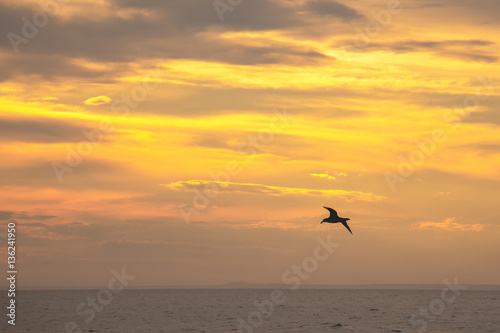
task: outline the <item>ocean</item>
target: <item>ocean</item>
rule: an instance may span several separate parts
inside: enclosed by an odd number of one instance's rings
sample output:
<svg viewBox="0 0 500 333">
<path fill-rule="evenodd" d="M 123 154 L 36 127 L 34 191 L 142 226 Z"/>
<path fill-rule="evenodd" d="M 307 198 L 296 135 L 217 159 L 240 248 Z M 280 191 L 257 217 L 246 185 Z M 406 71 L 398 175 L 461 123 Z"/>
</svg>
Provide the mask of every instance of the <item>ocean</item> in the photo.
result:
<svg viewBox="0 0 500 333">
<path fill-rule="evenodd" d="M 446 290 L 360 290 L 276 289 L 244 290 L 230 289 L 170 290 L 151 289 L 147 290 L 125 290 L 112 294 L 107 290 L 19 291 L 16 300 L 16 326 L 7 325 L 6 316 L 0 326 L 3 332 L 132 332 L 136 333 L 147 332 L 296 332 L 401 332 L 410 333 L 419 332 L 449 333 L 464 332 L 473 333 L 500 332 L 500 291 Z M 6 304 L 3 297 L 2 304 Z"/>
</svg>

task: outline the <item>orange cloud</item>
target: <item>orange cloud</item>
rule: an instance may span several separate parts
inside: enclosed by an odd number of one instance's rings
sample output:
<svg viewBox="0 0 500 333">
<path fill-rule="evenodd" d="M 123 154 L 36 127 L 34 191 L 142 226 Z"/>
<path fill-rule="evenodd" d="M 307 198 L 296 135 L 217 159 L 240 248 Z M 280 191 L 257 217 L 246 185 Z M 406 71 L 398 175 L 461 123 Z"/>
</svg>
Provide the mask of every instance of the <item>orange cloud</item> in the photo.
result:
<svg viewBox="0 0 500 333">
<path fill-rule="evenodd" d="M 420 230 L 429 229 L 438 229 L 450 231 L 483 231 L 483 225 L 479 224 L 464 224 L 456 223 L 454 218 L 448 218 L 441 222 L 420 222 L 413 225 L 413 227 Z"/>
<path fill-rule="evenodd" d="M 259 184 L 226 182 L 222 181 L 198 180 L 191 180 L 187 181 L 180 181 L 162 185 L 173 190 L 184 191 L 188 191 L 194 188 L 204 187 L 208 191 L 221 193 L 224 192 L 235 192 L 251 194 L 260 194 L 276 196 L 293 195 L 322 196 L 334 196 L 344 199 L 349 202 L 358 201 L 378 202 L 383 201 L 385 197 L 369 193 L 358 191 L 334 190 L 324 190 L 301 188 L 284 187 Z"/>
</svg>

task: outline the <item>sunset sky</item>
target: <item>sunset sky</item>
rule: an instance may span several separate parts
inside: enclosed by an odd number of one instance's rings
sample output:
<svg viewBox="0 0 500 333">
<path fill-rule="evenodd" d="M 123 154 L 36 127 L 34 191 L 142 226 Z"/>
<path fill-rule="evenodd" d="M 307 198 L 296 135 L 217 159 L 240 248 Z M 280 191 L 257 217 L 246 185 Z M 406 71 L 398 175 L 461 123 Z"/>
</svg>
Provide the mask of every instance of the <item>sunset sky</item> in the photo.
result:
<svg viewBox="0 0 500 333">
<path fill-rule="evenodd" d="M 232 0 L 73 0 L 69 1 L 39 0 L 0 0 L 0 155 L 0 219 L 4 226 L 0 233 L 3 248 L 8 220 L 18 222 L 19 286 L 59 287 L 105 285 L 113 270 L 123 268 L 136 277 L 133 286 L 211 285 L 240 281 L 255 283 L 282 283 L 282 273 L 312 255 L 320 237 L 329 237 L 341 246 L 308 277 L 306 284 L 376 284 L 439 283 L 456 278 L 463 284 L 498 284 L 500 280 L 500 202 L 500 19 L 499 0 Z M 341 217 L 349 217 L 353 236 L 339 224 L 318 224 L 329 215 L 321 206 L 335 207 Z"/>
</svg>

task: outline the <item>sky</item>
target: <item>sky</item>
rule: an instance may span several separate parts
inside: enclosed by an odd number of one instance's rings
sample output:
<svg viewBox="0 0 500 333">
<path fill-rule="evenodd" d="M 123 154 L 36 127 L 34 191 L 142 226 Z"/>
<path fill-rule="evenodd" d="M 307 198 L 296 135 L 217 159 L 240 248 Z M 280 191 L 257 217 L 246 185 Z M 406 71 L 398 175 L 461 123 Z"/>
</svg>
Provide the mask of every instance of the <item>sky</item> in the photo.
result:
<svg viewBox="0 0 500 333">
<path fill-rule="evenodd" d="M 295 266 L 311 272 L 300 277 L 304 284 L 439 284 L 457 278 L 461 284 L 497 284 L 500 279 L 500 209 L 500 126 L 499 2 L 495 0 L 231 0 L 128 0 L 18 1 L 0 0 L 0 221 L 0 240 L 5 247 L 7 223 L 14 220 L 17 226 L 19 287 L 61 287 L 105 285 L 115 269 L 136 276 L 131 286 L 215 285 L 234 282 L 282 283 L 287 272 Z M 329 213 L 322 206 L 334 207 L 341 217 L 348 217 L 353 236 L 341 224 L 319 224 Z M 313 259 L 316 248 L 328 241 L 337 245 L 325 261 Z"/>
</svg>

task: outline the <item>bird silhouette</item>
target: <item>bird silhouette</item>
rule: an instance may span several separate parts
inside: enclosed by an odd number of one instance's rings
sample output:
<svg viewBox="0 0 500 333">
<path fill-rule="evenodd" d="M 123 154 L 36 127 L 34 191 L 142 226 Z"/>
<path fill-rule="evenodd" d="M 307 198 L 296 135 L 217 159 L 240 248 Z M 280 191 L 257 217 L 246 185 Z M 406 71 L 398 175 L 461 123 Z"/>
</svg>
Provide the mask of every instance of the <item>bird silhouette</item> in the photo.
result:
<svg viewBox="0 0 500 333">
<path fill-rule="evenodd" d="M 323 222 L 330 223 L 342 223 L 348 230 L 351 234 L 353 234 L 351 230 L 346 221 L 351 220 L 348 218 L 343 218 L 339 217 L 337 212 L 333 209 L 328 207 L 323 207 L 326 209 L 330 212 L 330 216 L 322 221 L 320 224 L 325 223 Z"/>
</svg>

